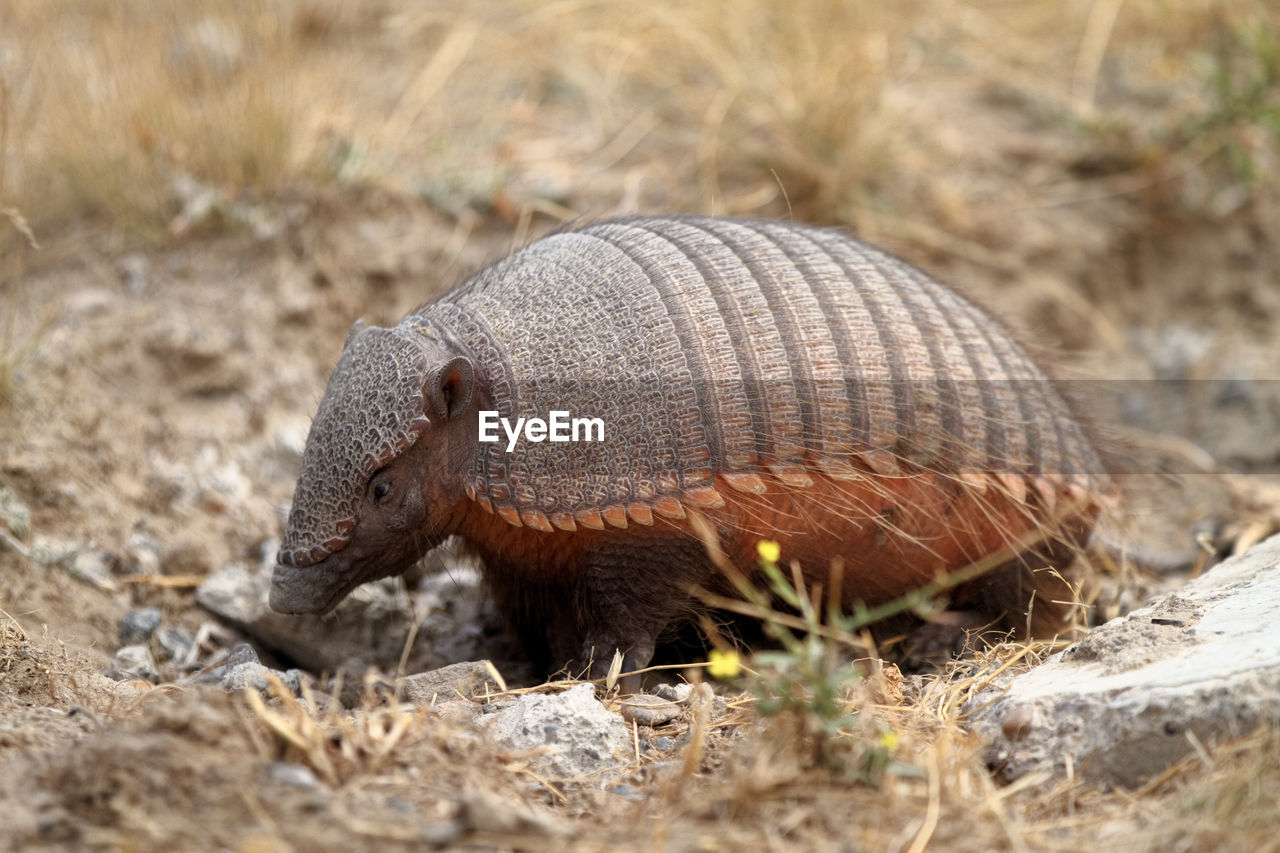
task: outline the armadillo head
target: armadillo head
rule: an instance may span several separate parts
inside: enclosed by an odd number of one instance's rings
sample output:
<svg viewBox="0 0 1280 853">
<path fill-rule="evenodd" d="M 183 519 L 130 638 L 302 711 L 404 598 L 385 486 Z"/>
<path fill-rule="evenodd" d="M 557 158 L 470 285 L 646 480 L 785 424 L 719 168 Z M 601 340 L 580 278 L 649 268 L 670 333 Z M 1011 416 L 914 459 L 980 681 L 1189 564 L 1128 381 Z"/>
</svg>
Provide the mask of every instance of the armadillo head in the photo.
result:
<svg viewBox="0 0 1280 853">
<path fill-rule="evenodd" d="M 449 495 L 462 492 L 461 475 L 465 444 L 458 428 L 471 405 L 474 382 L 473 363 L 457 340 L 421 317 L 411 315 L 394 328 L 365 327 L 359 320 L 352 328 L 308 434 L 295 493 L 272 579 L 270 607 L 284 613 L 324 613 L 362 582 L 401 573 L 450 532 L 441 517 Z"/>
</svg>

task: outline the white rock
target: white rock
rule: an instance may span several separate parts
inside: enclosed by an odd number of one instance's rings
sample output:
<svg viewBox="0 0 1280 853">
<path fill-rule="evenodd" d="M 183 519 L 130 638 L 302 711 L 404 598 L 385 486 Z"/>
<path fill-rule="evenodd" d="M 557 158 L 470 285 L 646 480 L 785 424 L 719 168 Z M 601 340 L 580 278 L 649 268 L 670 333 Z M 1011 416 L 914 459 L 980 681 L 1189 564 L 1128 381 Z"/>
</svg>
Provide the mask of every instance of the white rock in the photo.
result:
<svg viewBox="0 0 1280 853">
<path fill-rule="evenodd" d="M 596 699 L 594 686 L 585 682 L 557 695 L 529 694 L 520 697 L 509 706 L 487 718 L 486 724 L 497 740 L 512 749 L 529 750 L 531 759 L 543 775 L 555 779 L 586 781 L 623 768 L 632 745 L 629 729 L 619 716 L 609 711 Z"/>
<path fill-rule="evenodd" d="M 975 726 L 991 739 L 989 762 L 1006 779 L 1016 779 L 1032 771 L 1073 772 L 1103 786 L 1135 787 L 1198 747 L 1246 734 L 1264 722 L 1280 723 L 1280 537 L 1276 535 L 1155 603 L 1094 629 L 1084 640 L 1008 683 L 1006 694 L 989 689 L 970 702 Z"/>
</svg>

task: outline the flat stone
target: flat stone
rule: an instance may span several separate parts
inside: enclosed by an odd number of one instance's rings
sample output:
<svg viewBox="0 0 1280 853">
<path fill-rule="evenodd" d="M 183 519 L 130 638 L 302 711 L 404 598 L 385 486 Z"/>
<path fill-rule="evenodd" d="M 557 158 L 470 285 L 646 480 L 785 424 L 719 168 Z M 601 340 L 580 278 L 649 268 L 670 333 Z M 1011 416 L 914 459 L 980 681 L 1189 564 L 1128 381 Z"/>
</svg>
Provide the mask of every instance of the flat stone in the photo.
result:
<svg viewBox="0 0 1280 853">
<path fill-rule="evenodd" d="M 431 705 L 458 699 L 482 699 L 491 694 L 502 692 L 504 688 L 493 675 L 492 664 L 487 661 L 465 661 L 405 677 L 398 682 L 402 701 L 417 705 Z"/>
<path fill-rule="evenodd" d="M 679 702 L 657 695 L 640 693 L 626 696 L 619 701 L 621 715 L 627 721 L 650 727 L 662 725 L 678 717 L 684 709 Z"/>
<path fill-rule="evenodd" d="M 1071 772 L 1103 787 L 1136 787 L 1197 748 L 1249 733 L 1262 723 L 1280 724 L 1280 537 L 1276 535 L 1152 604 L 1094 629 L 1083 641 L 1053 656 L 1037 668 L 992 687 L 969 702 L 973 725 L 990 740 L 988 760 L 999 776 L 1010 781 L 1041 769 L 1058 776 Z"/>
</svg>

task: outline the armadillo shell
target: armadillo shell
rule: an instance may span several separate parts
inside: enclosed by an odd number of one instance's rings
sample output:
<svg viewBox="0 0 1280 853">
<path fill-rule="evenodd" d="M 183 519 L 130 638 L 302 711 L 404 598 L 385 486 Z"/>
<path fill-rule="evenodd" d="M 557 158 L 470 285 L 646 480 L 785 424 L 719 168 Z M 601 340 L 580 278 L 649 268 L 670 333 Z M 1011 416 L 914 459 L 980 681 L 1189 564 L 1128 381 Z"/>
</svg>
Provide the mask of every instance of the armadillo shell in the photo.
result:
<svg viewBox="0 0 1280 853">
<path fill-rule="evenodd" d="M 573 444 L 519 439 L 511 450 L 501 429 L 498 442 L 482 444 L 468 491 L 516 519 L 605 519 L 614 526 L 641 519 L 680 517 L 683 507 L 713 508 L 723 502 L 718 486 L 759 495 L 766 479 L 790 489 L 806 489 L 815 474 L 842 479 L 950 472 L 965 483 L 998 484 L 1026 496 L 1025 482 L 1095 484 L 1098 464 L 1092 445 L 1050 382 L 1005 331 L 964 298 L 907 265 L 840 232 L 779 222 L 665 216 L 609 221 L 547 237 L 489 267 L 417 315 L 452 331 L 474 353 L 499 416 L 548 419 L 550 411 L 604 421 L 604 441 Z"/>
</svg>

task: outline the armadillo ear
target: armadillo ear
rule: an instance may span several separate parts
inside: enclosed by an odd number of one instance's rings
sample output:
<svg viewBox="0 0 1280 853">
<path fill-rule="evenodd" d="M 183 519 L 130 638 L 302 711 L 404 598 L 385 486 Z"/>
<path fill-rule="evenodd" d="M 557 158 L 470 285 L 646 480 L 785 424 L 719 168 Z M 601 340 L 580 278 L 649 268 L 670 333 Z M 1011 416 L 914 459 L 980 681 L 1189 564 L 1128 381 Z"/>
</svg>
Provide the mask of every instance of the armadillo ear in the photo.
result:
<svg viewBox="0 0 1280 853">
<path fill-rule="evenodd" d="M 424 396 L 430 409 L 429 413 L 442 420 L 453 417 L 465 410 L 469 404 L 473 392 L 474 374 L 472 362 L 468 358 L 460 356 L 429 372 L 424 388 Z"/>
<path fill-rule="evenodd" d="M 366 328 L 366 324 L 363 319 L 357 319 L 351 327 L 345 340 L 343 348 L 344 351 L 349 348 L 353 340 Z"/>
</svg>

